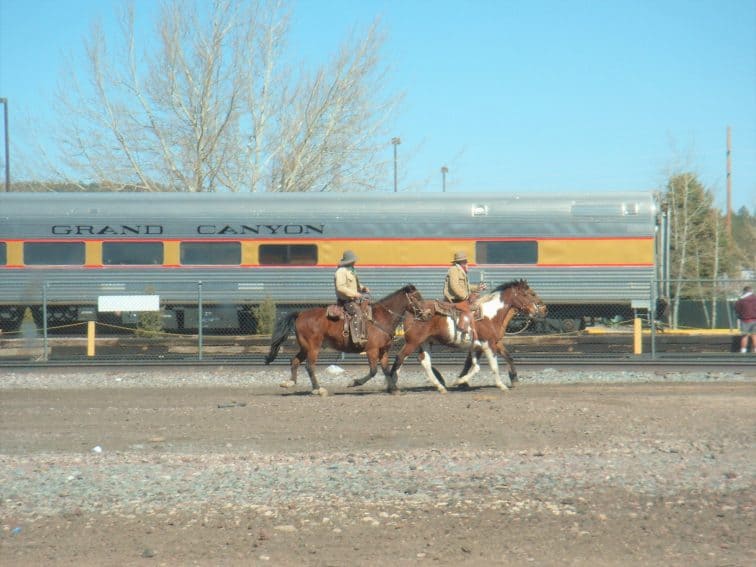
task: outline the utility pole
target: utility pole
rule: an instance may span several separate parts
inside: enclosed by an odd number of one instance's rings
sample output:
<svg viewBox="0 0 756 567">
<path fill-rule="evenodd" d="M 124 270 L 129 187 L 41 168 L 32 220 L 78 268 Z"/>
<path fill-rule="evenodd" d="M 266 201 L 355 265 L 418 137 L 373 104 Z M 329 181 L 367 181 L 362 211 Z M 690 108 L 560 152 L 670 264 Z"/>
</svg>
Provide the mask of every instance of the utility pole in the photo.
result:
<svg viewBox="0 0 756 567">
<path fill-rule="evenodd" d="M 731 195 L 732 189 L 731 185 L 732 181 L 731 176 L 731 130 L 730 126 L 727 126 L 726 142 L 727 146 L 726 155 L 726 187 L 727 195 L 726 230 L 729 237 L 732 238 L 732 230 L 731 217 L 732 213 L 731 200 Z"/>
<path fill-rule="evenodd" d="M 8 115 L 8 99 L 3 97 L 4 98 L 0 98 L 0 104 L 3 104 L 4 110 L 4 148 L 5 170 L 5 192 L 10 192 L 10 174 L 9 151 L 9 138 Z"/>
<path fill-rule="evenodd" d="M 401 143 L 401 139 L 398 137 L 393 137 L 391 140 L 393 147 L 394 172 L 394 192 L 396 193 L 398 189 L 397 166 L 397 146 Z"/>
<path fill-rule="evenodd" d="M 448 172 L 448 167 L 444 166 L 441 167 L 442 179 L 442 192 L 445 193 L 446 189 L 446 175 Z"/>
</svg>

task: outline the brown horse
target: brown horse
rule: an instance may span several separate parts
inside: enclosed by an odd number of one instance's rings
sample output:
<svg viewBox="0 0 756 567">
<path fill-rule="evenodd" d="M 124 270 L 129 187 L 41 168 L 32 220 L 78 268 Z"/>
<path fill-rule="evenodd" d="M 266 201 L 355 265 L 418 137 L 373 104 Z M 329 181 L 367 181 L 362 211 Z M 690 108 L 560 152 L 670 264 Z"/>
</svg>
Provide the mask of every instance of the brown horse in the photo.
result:
<svg viewBox="0 0 756 567">
<path fill-rule="evenodd" d="M 370 370 L 365 381 L 376 375 L 378 360 L 385 375 L 389 378 L 388 352 L 397 327 L 407 312 L 421 318 L 420 306 L 423 300 L 421 295 L 414 285 L 406 285 L 400 289 L 372 304 L 372 321 L 367 324 L 368 339 L 364 347 L 355 346 L 345 331 L 344 321 L 328 319 L 325 307 L 317 307 L 299 312 L 294 312 L 278 320 L 271 338 L 270 350 L 264 362 L 269 365 L 276 357 L 284 341 L 294 330 L 300 350 L 291 360 L 291 379 L 281 384 L 285 389 L 296 386 L 298 368 L 304 361 L 312 384 L 313 394 L 327 395 L 327 390 L 319 385 L 315 371 L 317 360 L 322 346 L 328 346 L 342 352 L 358 353 L 363 351 L 367 354 Z"/>
<path fill-rule="evenodd" d="M 503 390 L 509 389 L 517 376 L 513 359 L 504 346 L 503 340 L 508 324 L 517 313 L 522 313 L 530 317 L 543 317 L 546 313 L 546 307 L 538 295 L 530 288 L 525 280 L 517 280 L 497 286 L 492 292 L 481 297 L 477 302 L 481 311 L 482 319 L 476 321 L 477 339 L 473 342 L 468 334 L 461 333 L 452 317 L 439 313 L 426 320 L 419 320 L 412 314 L 406 315 L 404 323 L 404 346 L 398 354 L 390 372 L 389 391 L 397 390 L 398 373 L 406 357 L 417 350 L 418 359 L 425 370 L 429 381 L 443 394 L 447 389 L 437 378 L 441 375 L 432 367 L 428 346 L 434 342 L 454 347 L 468 349 L 468 357 L 461 375 L 449 387 L 466 384 L 480 369 L 478 362 L 481 353 L 485 354 L 495 378 L 496 386 Z M 502 355 L 508 363 L 509 373 L 506 384 L 501 381 L 496 354 Z M 433 302 L 424 302 L 423 309 L 431 308 Z"/>
</svg>

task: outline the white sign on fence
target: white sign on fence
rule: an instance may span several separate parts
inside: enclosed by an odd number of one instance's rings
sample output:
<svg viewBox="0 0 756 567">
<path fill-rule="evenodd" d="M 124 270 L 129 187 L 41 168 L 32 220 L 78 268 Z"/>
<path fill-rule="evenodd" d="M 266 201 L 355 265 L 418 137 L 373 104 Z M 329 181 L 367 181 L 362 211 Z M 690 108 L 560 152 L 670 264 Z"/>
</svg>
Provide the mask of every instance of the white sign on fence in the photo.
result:
<svg viewBox="0 0 756 567">
<path fill-rule="evenodd" d="M 145 311 L 160 311 L 159 295 L 109 295 L 107 296 L 98 296 L 98 312 L 111 312 L 130 311 L 134 312 Z"/>
</svg>

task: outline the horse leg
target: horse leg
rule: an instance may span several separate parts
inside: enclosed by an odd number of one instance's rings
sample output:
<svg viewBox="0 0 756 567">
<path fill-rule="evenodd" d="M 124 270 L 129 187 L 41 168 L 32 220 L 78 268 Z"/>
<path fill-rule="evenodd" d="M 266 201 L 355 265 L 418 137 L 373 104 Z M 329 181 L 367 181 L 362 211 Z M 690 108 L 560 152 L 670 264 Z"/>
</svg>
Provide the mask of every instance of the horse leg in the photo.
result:
<svg viewBox="0 0 756 567">
<path fill-rule="evenodd" d="M 396 356 L 395 360 L 389 372 L 389 376 L 387 378 L 387 391 L 390 393 L 398 393 L 398 382 L 400 370 L 406 357 L 416 348 L 409 342 L 405 342 L 405 344 Z"/>
<path fill-rule="evenodd" d="M 504 391 L 509 390 L 512 386 L 510 377 L 507 377 L 506 383 L 502 382 L 497 357 L 496 359 L 496 354 L 489 343 L 485 343 L 482 347 L 483 352 L 485 353 L 490 367 L 495 379 L 495 383 L 498 388 Z M 505 355 L 505 357 L 509 355 Z"/>
<path fill-rule="evenodd" d="M 397 389 L 394 383 L 395 390 L 391 390 L 390 388 L 392 384 L 392 377 L 391 368 L 389 365 L 389 348 L 386 348 L 381 351 L 379 359 L 380 364 L 382 372 L 383 372 L 387 387 L 387 391 L 393 393 L 397 393 Z"/>
<path fill-rule="evenodd" d="M 306 349 L 302 347 L 298 353 L 291 359 L 290 366 L 291 372 L 291 376 L 290 380 L 281 383 L 279 387 L 286 388 L 292 388 L 296 386 L 298 369 L 301 364 L 306 358 Z"/>
<path fill-rule="evenodd" d="M 447 393 L 447 389 L 439 381 L 434 373 L 430 356 L 421 345 L 418 355 L 418 359 L 425 371 L 428 379 L 436 388 L 439 392 L 444 394 Z"/>
<path fill-rule="evenodd" d="M 458 379 L 453 381 L 458 387 L 469 386 L 468 382 L 460 382 L 460 378 L 467 375 L 471 368 L 473 363 L 472 359 L 472 355 L 470 351 L 468 351 L 464 364 L 462 369 L 458 375 Z"/>
<path fill-rule="evenodd" d="M 391 369 L 389 366 L 389 349 L 383 349 L 380 354 L 379 359 L 382 371 L 383 371 L 384 375 L 387 379 L 391 377 Z"/>
<path fill-rule="evenodd" d="M 497 349 L 500 355 L 504 358 L 507 363 L 508 367 L 508 374 L 510 381 L 510 388 L 513 383 L 518 381 L 517 371 L 515 366 L 513 357 L 509 353 L 503 344 L 503 342 L 499 342 L 497 345 Z"/>
<path fill-rule="evenodd" d="M 509 369 L 509 381 L 510 387 L 513 382 L 518 382 L 519 380 L 517 377 L 517 369 L 514 364 L 514 360 L 507 349 L 502 346 L 501 350 L 501 354 L 507 362 L 507 365 Z"/>
<path fill-rule="evenodd" d="M 515 366 L 513 357 L 509 353 L 505 346 L 504 347 L 503 339 L 500 339 L 495 345 L 495 352 L 502 356 L 505 360 L 507 362 L 509 379 L 511 384 L 518 381 L 517 371 Z"/>
<path fill-rule="evenodd" d="M 354 379 L 351 384 L 348 385 L 348 387 L 352 387 L 361 386 L 368 382 L 377 374 L 377 362 L 378 356 L 375 351 L 372 350 L 367 354 L 369 363 L 369 370 L 368 374 L 363 377 L 359 379 Z"/>
<path fill-rule="evenodd" d="M 328 395 L 327 390 L 319 385 L 315 371 L 319 353 L 322 346 L 322 336 L 319 340 L 316 338 L 311 338 L 305 345 L 300 338 L 300 345 L 301 349 L 297 356 L 298 361 L 295 365 L 292 361 L 293 372 L 306 357 L 306 367 L 312 386 L 312 393 L 317 395 L 324 396 Z M 296 377 L 293 373 L 293 380 L 296 384 Z"/>
<path fill-rule="evenodd" d="M 316 376 L 315 370 L 318 357 L 318 350 L 310 352 L 307 358 L 307 363 L 306 367 L 312 386 L 312 394 L 319 395 L 324 397 L 328 395 L 328 391 L 323 387 L 320 386 Z"/>
<path fill-rule="evenodd" d="M 368 374 L 363 377 L 358 379 L 354 379 L 351 383 L 347 385 L 348 388 L 362 386 L 373 378 L 377 372 L 377 368 L 374 370 L 370 370 Z"/>
<path fill-rule="evenodd" d="M 450 384 L 450 387 L 457 386 L 462 386 L 464 385 L 469 386 L 469 380 L 481 370 L 478 362 L 479 354 L 478 349 L 472 348 L 468 353 L 468 358 L 464 366 L 468 369 L 467 372 L 459 377 Z"/>
</svg>

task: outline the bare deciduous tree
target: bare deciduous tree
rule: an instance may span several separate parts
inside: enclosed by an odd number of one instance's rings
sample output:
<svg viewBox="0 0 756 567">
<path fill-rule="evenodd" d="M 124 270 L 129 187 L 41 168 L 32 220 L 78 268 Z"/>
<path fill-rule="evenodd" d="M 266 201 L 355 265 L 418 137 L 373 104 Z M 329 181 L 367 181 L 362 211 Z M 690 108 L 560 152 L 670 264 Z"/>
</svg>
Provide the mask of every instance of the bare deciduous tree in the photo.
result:
<svg viewBox="0 0 756 567">
<path fill-rule="evenodd" d="M 63 154 L 68 157 L 68 166 L 80 177 L 148 191 L 316 191 L 369 190 L 380 186 L 388 163 L 377 157 L 386 146 L 385 124 L 398 99 L 383 95 L 383 71 L 379 56 L 383 40 L 376 23 L 361 38 L 348 40 L 332 60 L 311 72 L 286 65 L 285 41 L 289 32 L 288 15 L 281 2 L 261 0 L 215 0 L 207 11 L 207 4 L 173 0 L 164 5 L 158 22 L 159 46 L 150 57 L 140 52 L 133 5 L 125 8 L 123 19 L 123 44 L 112 53 L 101 28 L 94 26 L 91 39 L 86 43 L 88 85 L 82 85 L 74 72 L 67 75 L 59 99 L 64 106 L 65 126 L 61 140 Z"/>
<path fill-rule="evenodd" d="M 706 317 L 712 326 L 716 323 L 714 306 L 719 292 L 716 280 L 721 276 L 727 244 L 722 225 L 719 221 L 720 214 L 713 206 L 713 196 L 700 182 L 695 174 L 686 172 L 673 175 L 668 182 L 665 198 L 669 213 L 671 231 L 670 238 L 671 258 L 670 273 L 672 281 L 672 325 L 677 326 L 680 302 L 683 298 L 700 300 Z M 711 313 L 704 302 L 707 297 L 712 303 Z"/>
</svg>

